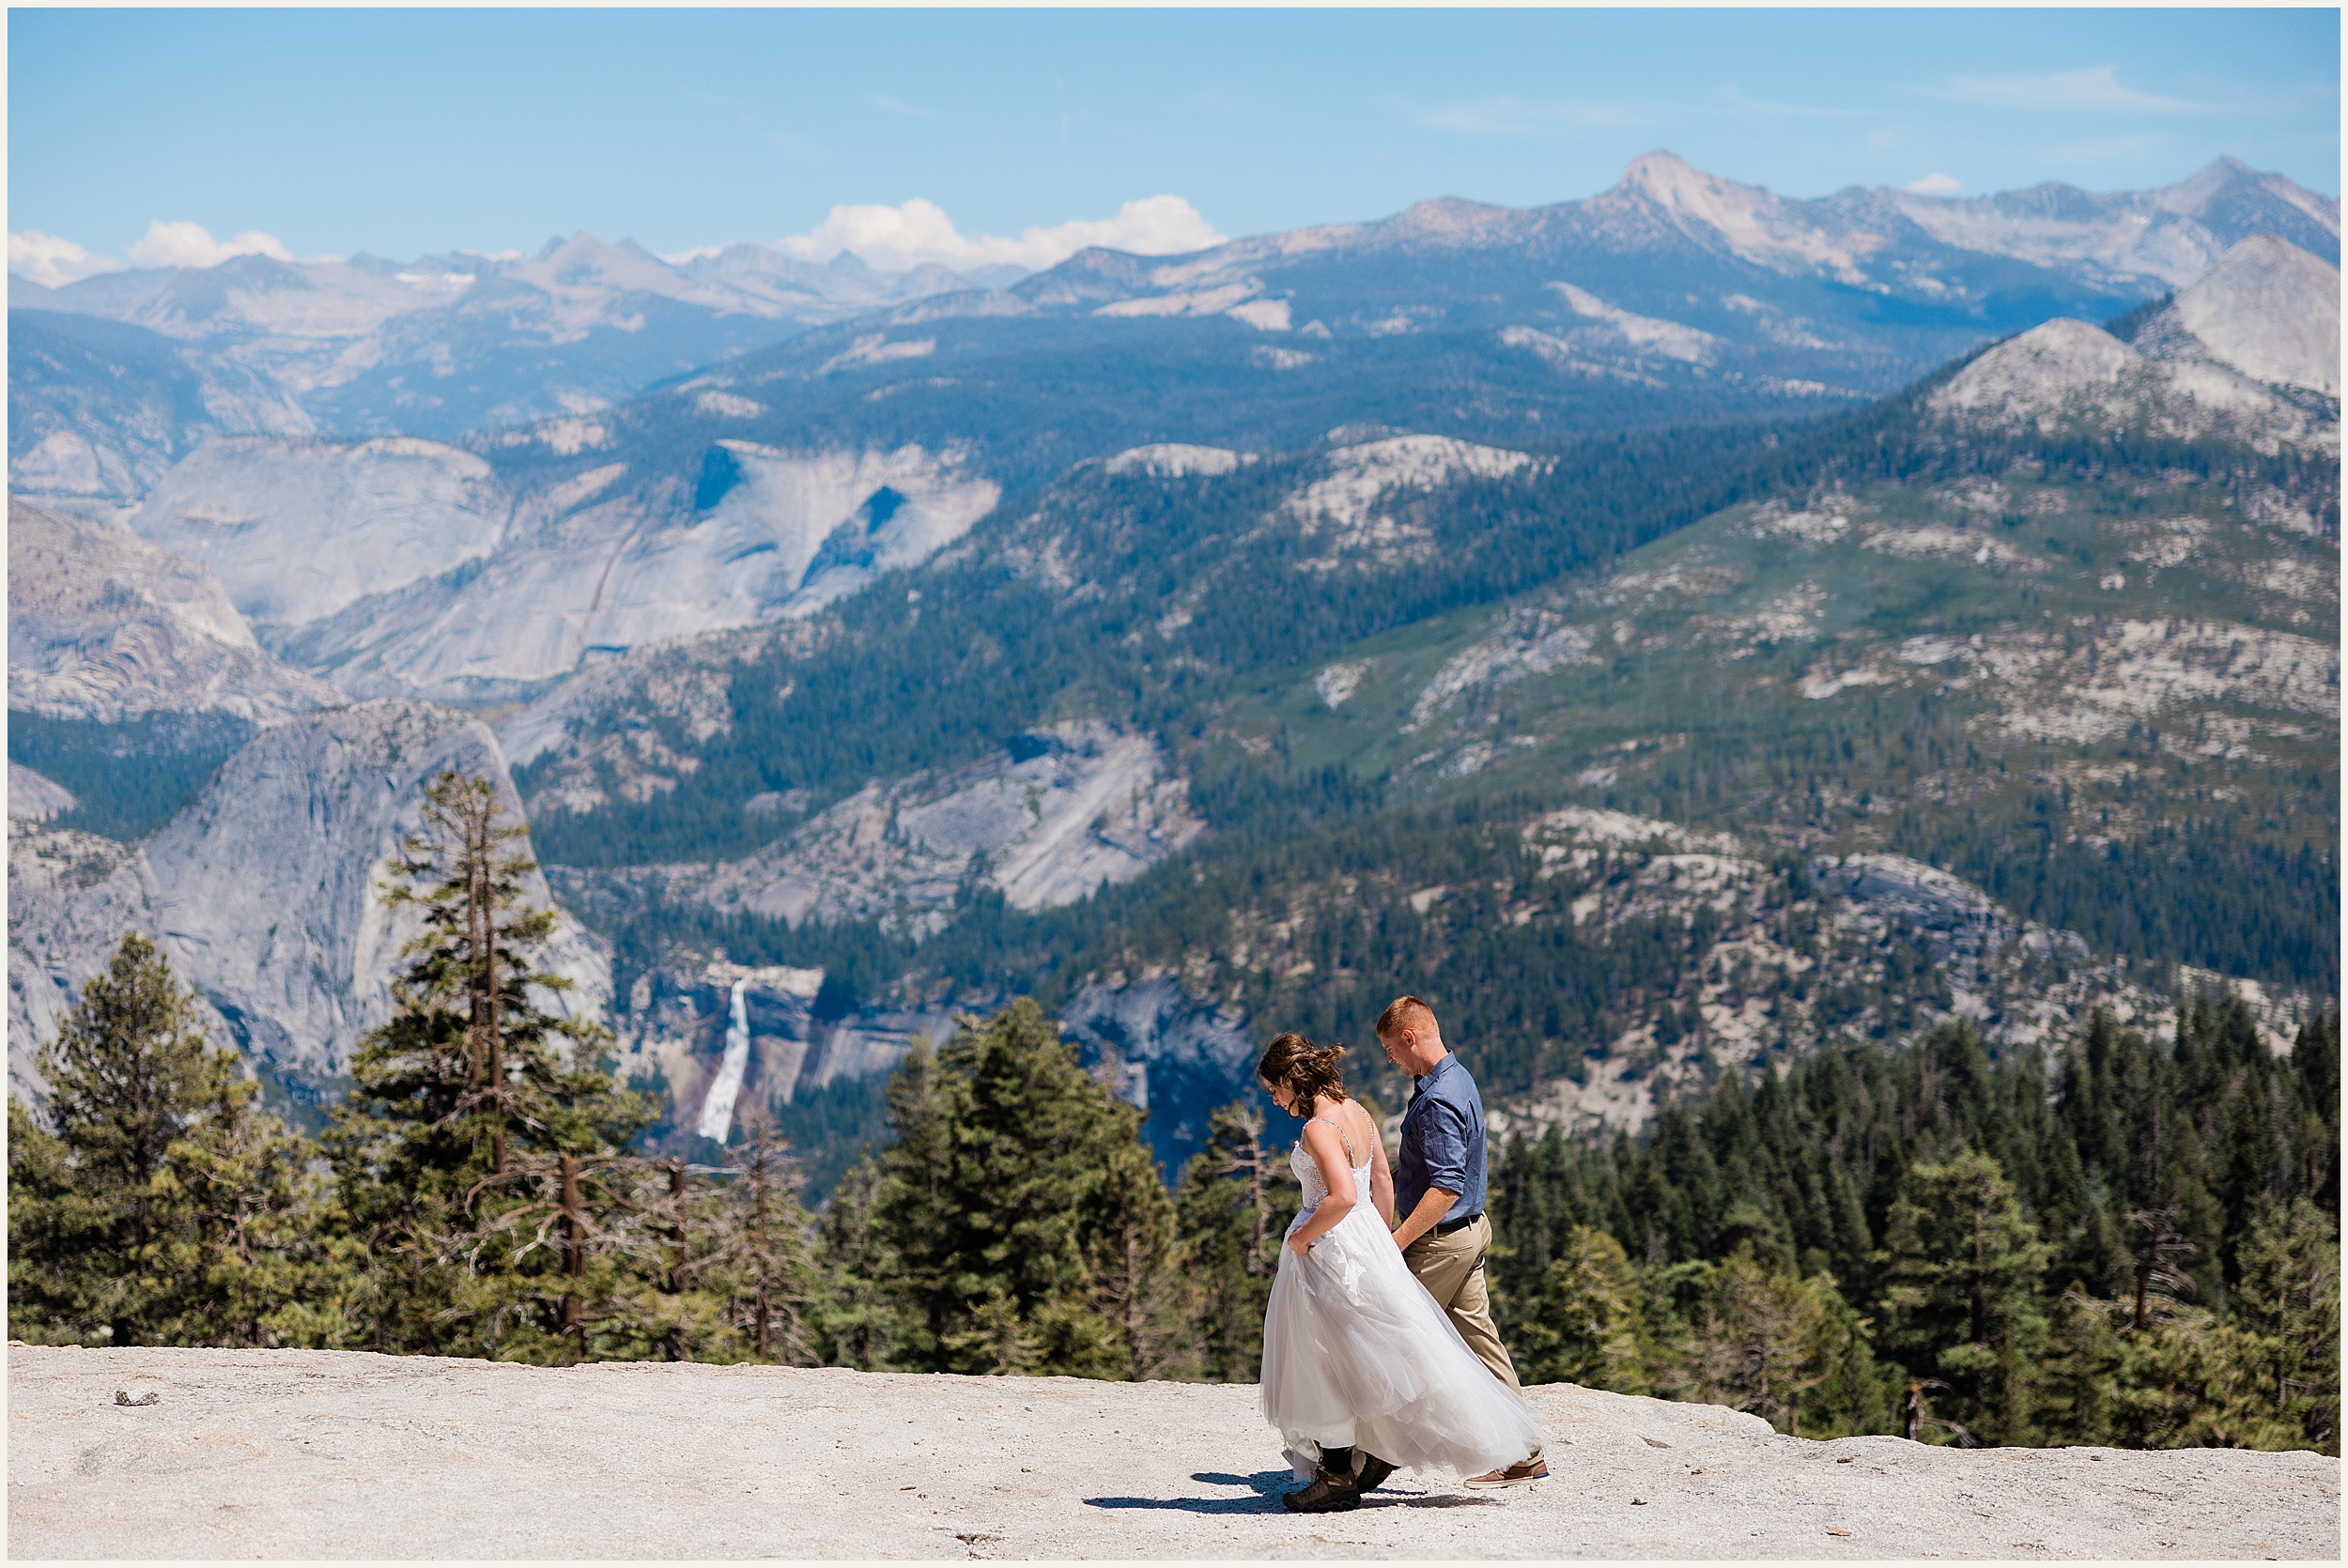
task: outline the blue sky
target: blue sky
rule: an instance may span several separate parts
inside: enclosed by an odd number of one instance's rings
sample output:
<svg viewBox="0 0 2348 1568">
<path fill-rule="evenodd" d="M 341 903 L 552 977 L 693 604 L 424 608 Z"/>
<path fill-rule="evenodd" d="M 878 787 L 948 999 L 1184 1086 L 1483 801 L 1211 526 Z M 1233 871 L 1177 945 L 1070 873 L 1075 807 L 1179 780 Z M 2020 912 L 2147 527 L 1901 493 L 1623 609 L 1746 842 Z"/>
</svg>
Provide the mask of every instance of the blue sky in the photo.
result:
<svg viewBox="0 0 2348 1568">
<path fill-rule="evenodd" d="M 1089 237 L 1196 238 L 1380 216 L 1440 193 L 1521 206 L 1582 196 L 1612 184 L 1630 156 L 1661 146 L 1715 173 L 1800 196 L 1877 182 L 1982 193 L 2056 178 L 2097 190 L 2168 183 L 2228 152 L 2332 195 L 2340 189 L 2338 10 L 1590 11 L 140 11 L 75 9 L 9 12 L 9 232 L 49 235 L 100 255 L 128 254 L 159 221 L 302 254 L 526 249 L 581 227 L 664 251 L 816 233 L 835 207 L 927 200 L 965 238 L 1105 219 L 1139 197 L 1181 197 Z"/>
</svg>

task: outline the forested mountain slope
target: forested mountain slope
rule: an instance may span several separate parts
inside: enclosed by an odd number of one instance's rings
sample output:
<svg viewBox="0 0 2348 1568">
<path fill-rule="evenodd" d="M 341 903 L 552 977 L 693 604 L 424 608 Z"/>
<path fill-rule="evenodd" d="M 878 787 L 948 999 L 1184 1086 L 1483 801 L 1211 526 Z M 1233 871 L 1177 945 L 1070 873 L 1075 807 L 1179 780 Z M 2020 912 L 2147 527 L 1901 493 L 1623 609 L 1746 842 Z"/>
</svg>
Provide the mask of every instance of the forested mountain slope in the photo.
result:
<svg viewBox="0 0 2348 1568">
<path fill-rule="evenodd" d="M 2018 431 L 1948 401 L 1968 365 L 1861 414 L 1800 432 L 1719 427 L 1522 451 L 1423 437 L 1343 440 L 1288 456 L 1157 447 L 1071 472 L 1021 515 L 997 515 L 896 590 L 850 602 L 805 638 L 649 653 L 548 722 L 524 715 L 524 786 L 559 886 L 620 937 L 621 965 L 688 992 L 703 954 L 824 968 L 836 997 L 968 1005 L 1027 990 L 1058 1007 L 1118 1081 L 1151 1104 L 1151 1137 L 1169 1159 L 1197 1145 L 1208 1107 L 1244 1085 L 1244 1040 L 1274 1021 L 1355 1039 L 1386 996 L 1406 988 L 1446 997 L 1504 1119 L 1632 1126 L 1733 1064 L 1967 1017 L 2007 1044 L 2057 1039 L 2096 1002 L 2146 1022 L 2217 975 L 2257 984 L 2279 1038 L 2337 988 L 2338 510 L 2329 447 L 2164 438 L 2133 422 Z M 1027 899 L 919 811 L 1047 745 L 1048 725 L 1155 733 L 1203 835 L 1127 840 L 1115 812 L 1092 823 L 1098 843 L 1141 845 L 1139 877 L 1069 884 L 1089 902 Z M 800 1070 L 774 1091 L 822 1142 L 864 1090 Z M 826 913 L 787 889 L 820 863 L 861 901 Z M 663 1069 L 676 1085 L 692 1076 L 664 1026 Z M 2337 432 L 2337 405 L 2312 396 L 2310 433 Z"/>
<path fill-rule="evenodd" d="M 1889 197 L 1798 204 L 1648 159 L 1600 198 L 1521 215 L 1437 204 L 1380 225 L 1247 242 L 1166 264 L 1090 254 L 1006 291 L 948 293 L 708 368 L 627 404 L 449 441 L 216 436 L 178 458 L 130 517 L 132 530 L 207 562 L 266 647 L 344 689 L 490 702 L 554 890 L 610 943 L 614 1022 L 630 1070 L 671 1090 L 666 1135 L 685 1148 L 722 1069 L 785 1117 L 824 1184 L 879 1127 L 877 1076 L 953 1013 L 1032 993 L 1062 1016 L 1175 1169 L 1246 1081 L 1247 1042 L 1276 1022 L 1351 1040 L 1397 990 L 1440 997 L 1504 1124 L 1637 1127 L 1734 1068 L 1968 1018 L 2000 1047 L 2055 1039 L 2093 1003 L 2147 1024 L 2213 976 L 2252 985 L 2278 1038 L 2337 990 L 2338 446 L 2336 269 L 2285 238 L 2234 238 L 2211 214 L 2259 211 L 2317 246 L 2337 220 L 2235 170 L 2155 203 L 1956 245 Z M 11 760 L 64 785 L 85 826 L 151 832 L 249 732 L 11 726 Z M 1836 312 L 1841 346 L 1799 344 L 1626 293 L 1639 256 Z M 1829 414 L 1796 380 L 1800 355 L 1860 355 L 1880 387 L 1996 324 L 2031 328 L 1871 405 Z M 1952 314 L 1893 331 L 1870 314 L 1929 273 Z M 1400 288 L 1451 300 L 1426 318 L 1364 314 Z M 1532 280 L 1471 309 L 1481 267 Z M 1623 285 L 1548 275 L 1603 253 Z M 2175 244 L 2138 255 L 2111 236 L 2149 223 Z M 2137 303 L 2103 327 L 2042 315 Z"/>
</svg>

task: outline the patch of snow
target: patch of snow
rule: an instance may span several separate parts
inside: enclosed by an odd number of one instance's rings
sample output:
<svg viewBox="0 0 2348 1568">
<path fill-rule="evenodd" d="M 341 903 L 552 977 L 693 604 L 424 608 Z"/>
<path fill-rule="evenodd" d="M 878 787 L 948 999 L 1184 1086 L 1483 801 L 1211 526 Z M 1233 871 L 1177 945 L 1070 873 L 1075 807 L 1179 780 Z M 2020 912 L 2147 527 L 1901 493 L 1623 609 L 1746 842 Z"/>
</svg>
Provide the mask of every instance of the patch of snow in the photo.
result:
<svg viewBox="0 0 2348 1568">
<path fill-rule="evenodd" d="M 1120 475 L 1138 472 L 1159 478 L 1225 475 L 1254 460 L 1254 455 L 1222 448 L 1177 443 L 1157 443 L 1127 449 L 1102 461 L 1104 471 Z"/>
<path fill-rule="evenodd" d="M 1222 313 L 1259 331 L 1285 331 L 1290 330 L 1290 303 L 1287 299 L 1274 300 L 1254 300 L 1232 307 Z"/>
<path fill-rule="evenodd" d="M 841 370 L 932 356 L 935 348 L 935 339 L 888 341 L 884 331 L 856 337 L 850 347 L 826 360 L 813 374 L 823 376 Z"/>
<path fill-rule="evenodd" d="M 1259 285 L 1251 279 L 1201 290 L 1178 292 L 1122 300 L 1099 307 L 1092 312 L 1095 316 L 1127 318 L 1201 316 L 1231 314 L 1259 291 Z M 1285 321 L 1286 304 L 1281 302 L 1281 315 Z"/>
<path fill-rule="evenodd" d="M 754 418 L 765 412 L 765 406 L 751 399 L 729 392 L 712 390 L 703 392 L 694 398 L 694 406 L 698 412 L 718 417 L 734 418 Z"/>
<path fill-rule="evenodd" d="M 1637 315 L 1611 305 L 1569 283 L 1556 281 L 1547 285 L 1558 292 L 1577 315 L 1601 324 L 1633 349 L 1649 350 L 1670 359 L 1693 363 L 1709 363 L 1720 341 L 1710 333 L 1676 322 Z"/>
</svg>

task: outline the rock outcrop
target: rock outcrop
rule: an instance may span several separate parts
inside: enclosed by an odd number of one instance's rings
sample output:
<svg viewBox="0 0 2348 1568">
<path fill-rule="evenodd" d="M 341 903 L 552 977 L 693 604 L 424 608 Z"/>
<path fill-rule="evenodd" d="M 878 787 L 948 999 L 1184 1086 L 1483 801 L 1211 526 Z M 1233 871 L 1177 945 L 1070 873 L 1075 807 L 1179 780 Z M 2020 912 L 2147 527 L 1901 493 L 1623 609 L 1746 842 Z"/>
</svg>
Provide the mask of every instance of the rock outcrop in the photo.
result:
<svg viewBox="0 0 2348 1568">
<path fill-rule="evenodd" d="M 669 895 L 794 923 L 888 918 L 919 932 L 934 928 L 968 883 L 999 889 L 1012 908 L 1031 910 L 1070 904 L 1108 884 L 1126 883 L 1195 837 L 1204 825 L 1188 809 L 1186 782 L 1172 772 L 1153 738 L 1093 723 L 1069 723 L 1024 733 L 1006 750 L 943 777 L 921 776 L 874 784 L 823 812 L 765 853 L 722 866 L 663 868 L 650 873 Z"/>
<path fill-rule="evenodd" d="M 1252 1386 L 877 1374 L 745 1365 L 607 1363 L 569 1368 L 319 1351 L 11 1348 L 8 1355 L 9 1548 L 18 1558 L 188 1558 L 1395 1559 L 2273 1559 L 2337 1560 L 2340 1549 L 2340 1460 L 2306 1452 L 1953 1449 L 1875 1436 L 1820 1442 L 1778 1434 L 1748 1413 L 1550 1385 L 1526 1391 L 1549 1433 L 1550 1481 L 1501 1494 L 1463 1492 L 1448 1472 L 1399 1474 L 1350 1514 L 1296 1516 L 1277 1498 L 1295 1484 Z"/>
<path fill-rule="evenodd" d="M 9 823 L 9 1071 L 11 1090 L 38 1099 L 37 1050 L 128 930 L 148 933 L 203 1001 L 215 1039 L 238 1046 L 258 1072 L 299 1099 L 317 1101 L 346 1070 L 352 1043 L 386 1016 L 412 916 L 394 917 L 374 894 L 401 838 L 419 829 L 423 788 L 446 768 L 482 772 L 510 797 L 513 789 L 494 739 L 483 724 L 425 703 L 377 702 L 294 718 L 260 735 L 231 759 L 197 798 L 151 838 L 135 846 L 20 822 Z M 575 985 L 555 1006 L 600 1019 L 609 1001 L 609 962 L 593 941 L 566 919 L 543 960 Z M 532 876 L 526 897 L 548 903 L 543 881 Z"/>
<path fill-rule="evenodd" d="M 2336 268 L 2271 236 L 2256 236 L 2237 245 L 2124 342 L 2099 327 L 2063 317 L 2045 323 L 1983 353 L 1931 395 L 1933 411 L 1981 426 L 2009 430 L 2134 430 L 2169 438 L 2232 438 L 2270 452 L 2286 446 L 2336 451 L 2339 443 L 2340 274 Z"/>
<path fill-rule="evenodd" d="M 11 821 L 43 822 L 73 810 L 77 798 L 63 786 L 33 770 L 11 761 L 8 770 L 8 817 Z"/>
<path fill-rule="evenodd" d="M 8 511 L 8 707 L 50 716 L 112 723 L 153 712 L 225 713 L 261 724 L 345 700 L 332 685 L 285 667 L 263 649 L 210 569 L 116 529 L 51 513 L 11 499 Z"/>
</svg>

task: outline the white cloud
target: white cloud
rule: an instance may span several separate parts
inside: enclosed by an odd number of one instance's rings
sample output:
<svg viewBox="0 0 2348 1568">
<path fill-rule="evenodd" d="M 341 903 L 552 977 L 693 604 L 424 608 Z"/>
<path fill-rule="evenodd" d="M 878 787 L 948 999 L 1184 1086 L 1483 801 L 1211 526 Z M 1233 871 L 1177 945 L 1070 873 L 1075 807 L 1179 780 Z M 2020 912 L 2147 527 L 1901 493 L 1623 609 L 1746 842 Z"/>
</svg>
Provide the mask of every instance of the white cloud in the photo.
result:
<svg viewBox="0 0 2348 1568">
<path fill-rule="evenodd" d="M 55 287 L 101 272 L 117 269 L 124 264 L 114 258 L 91 254 L 74 241 L 35 231 L 8 234 L 8 270 L 48 287 Z"/>
<path fill-rule="evenodd" d="M 2185 113 L 2206 112 L 2215 106 L 2145 93 L 2119 85 L 2113 66 L 2100 66 L 2077 70 L 2038 75 L 2020 74 L 1986 77 L 1956 77 L 1948 87 L 1932 95 L 1992 106 L 2078 111 Z"/>
<path fill-rule="evenodd" d="M 247 231 L 225 240 L 216 240 L 203 225 L 187 221 L 169 223 L 154 219 L 145 236 L 127 249 L 127 259 L 135 266 L 209 268 L 238 255 L 257 254 L 289 262 L 294 259 L 285 245 L 274 237 L 258 231 Z"/>
<path fill-rule="evenodd" d="M 848 250 L 880 270 L 899 270 L 932 262 L 956 269 L 1005 265 L 1039 269 L 1051 267 L 1087 247 L 1098 246 L 1151 255 L 1187 253 L 1222 243 L 1225 238 L 1182 197 L 1166 194 L 1126 202 L 1112 219 L 1072 221 L 1049 227 L 1030 227 L 1016 238 L 963 235 L 941 207 L 919 197 L 895 207 L 880 205 L 837 206 L 813 232 L 779 240 L 776 247 L 801 259 L 825 262 Z"/>
<path fill-rule="evenodd" d="M 1929 196 L 1952 196 L 1960 193 L 1963 189 L 1962 182 L 1943 172 L 1936 171 L 1905 186 L 1906 192 Z"/>
<path fill-rule="evenodd" d="M 53 287 L 129 266 L 161 268 L 210 268 L 238 255 L 258 254 L 291 263 L 295 258 L 278 238 L 261 231 L 249 231 L 218 240 L 199 223 L 152 220 L 146 235 L 128 248 L 123 258 L 90 253 L 74 241 L 34 231 L 8 234 L 8 270 Z M 317 256 L 311 261 L 333 261 L 338 257 Z"/>
<path fill-rule="evenodd" d="M 1536 137 L 1554 134 L 1568 127 L 1579 125 L 1622 126 L 1634 123 L 1630 116 L 1599 105 L 1573 103 L 1527 104 L 1506 96 L 1477 102 L 1411 111 L 1412 119 L 1422 128 L 1480 135 L 1505 137 Z"/>
</svg>

